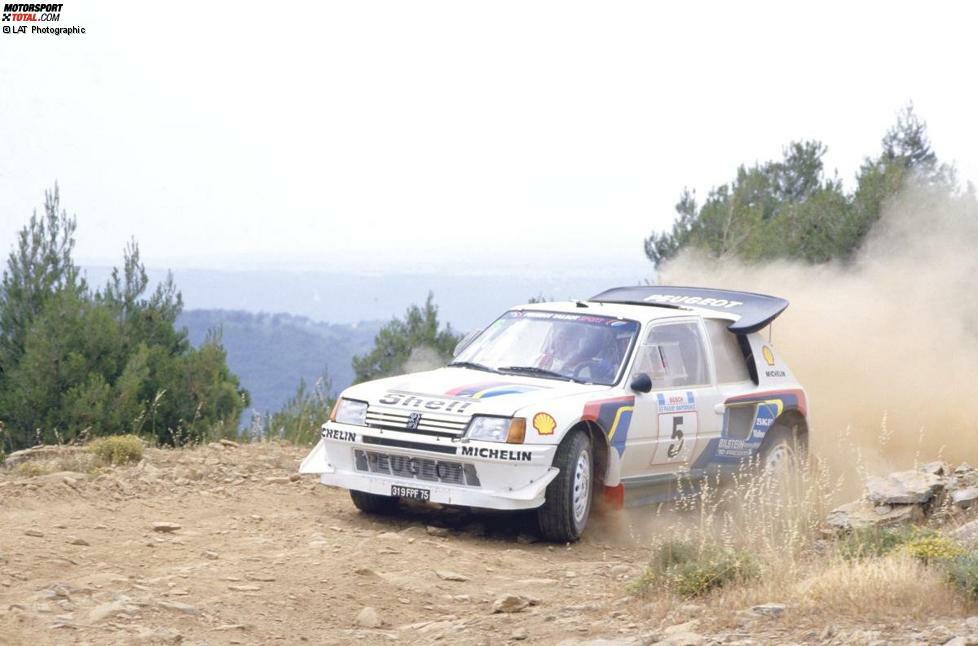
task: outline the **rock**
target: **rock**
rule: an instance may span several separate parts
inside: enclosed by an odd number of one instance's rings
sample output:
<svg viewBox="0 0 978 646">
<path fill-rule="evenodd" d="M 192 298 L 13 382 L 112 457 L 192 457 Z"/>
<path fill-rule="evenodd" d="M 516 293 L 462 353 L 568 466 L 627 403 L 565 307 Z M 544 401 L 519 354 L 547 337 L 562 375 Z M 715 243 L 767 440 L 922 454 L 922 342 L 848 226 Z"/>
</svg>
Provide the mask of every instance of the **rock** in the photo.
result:
<svg viewBox="0 0 978 646">
<path fill-rule="evenodd" d="M 202 553 L 202 556 L 210 560 L 215 560 L 219 558 L 219 554 L 217 552 L 208 550 Z"/>
<path fill-rule="evenodd" d="M 492 610 L 493 613 L 512 613 L 519 612 L 534 604 L 532 599 L 523 595 L 508 593 L 500 596 L 493 601 Z"/>
<path fill-rule="evenodd" d="M 966 546 L 971 548 L 978 547 L 978 519 L 965 524 L 950 532 L 952 538 Z"/>
<path fill-rule="evenodd" d="M 108 618 L 127 611 L 128 609 L 124 599 L 111 602 L 103 603 L 90 610 L 87 617 L 88 622 L 93 624 Z"/>
<path fill-rule="evenodd" d="M 256 592 L 261 590 L 261 586 L 251 585 L 229 585 L 228 589 L 232 591 L 247 592 Z"/>
<path fill-rule="evenodd" d="M 430 525 L 426 527 L 426 531 L 428 535 L 438 537 L 446 537 L 450 535 L 450 530 L 446 528 L 433 526 Z"/>
<path fill-rule="evenodd" d="M 955 468 L 954 473 L 957 475 L 962 475 L 967 474 L 975 470 L 967 463 L 962 463 L 957 467 Z"/>
<path fill-rule="evenodd" d="M 174 611 L 189 615 L 199 615 L 200 611 L 194 606 L 184 603 L 172 601 L 159 601 L 156 605 L 160 608 Z"/>
<path fill-rule="evenodd" d="M 918 471 L 937 476 L 945 476 L 951 473 L 949 465 L 942 461 L 935 461 L 924 464 L 918 467 Z"/>
<path fill-rule="evenodd" d="M 524 533 L 520 533 L 517 537 L 517 543 L 525 545 L 531 544 L 539 542 L 539 538 L 531 534 Z"/>
<path fill-rule="evenodd" d="M 954 505 L 963 509 L 967 509 L 973 506 L 978 500 L 978 487 L 969 487 L 955 491 L 952 495 L 952 501 Z"/>
<path fill-rule="evenodd" d="M 227 439 L 221 439 L 219 442 L 221 446 L 228 448 L 237 448 L 240 446 L 237 442 Z"/>
<path fill-rule="evenodd" d="M 870 501 L 879 504 L 919 504 L 928 502 L 937 493 L 943 488 L 943 481 L 939 476 L 921 471 L 905 471 L 892 473 L 884 478 L 872 476 L 866 480 L 867 496 Z"/>
<path fill-rule="evenodd" d="M 373 607 L 364 607 L 357 615 L 354 623 L 358 626 L 366 628 L 379 628 L 382 624 L 377 612 Z"/>
<path fill-rule="evenodd" d="M 767 616 L 778 617 L 784 613 L 786 608 L 785 604 L 779 603 L 767 603 L 755 606 L 750 609 L 754 613 Z"/>
<path fill-rule="evenodd" d="M 34 529 L 29 529 L 24 532 L 25 536 L 34 537 L 44 537 L 44 533 L 38 530 Z"/>
<path fill-rule="evenodd" d="M 452 571 L 444 570 L 436 570 L 435 573 L 440 579 L 448 581 L 464 582 L 469 580 L 469 577 L 463 575 Z"/>
<path fill-rule="evenodd" d="M 292 473 L 289 477 L 290 482 L 296 482 L 300 480 L 301 479 L 301 475 L 297 473 Z"/>
<path fill-rule="evenodd" d="M 167 644 L 177 644 L 183 641 L 183 636 L 176 630 L 169 628 L 160 628 L 154 629 L 148 628 L 140 631 L 136 636 L 136 640 L 141 643 L 158 644 L 162 643 Z"/>
<path fill-rule="evenodd" d="M 153 522 L 151 526 L 152 530 L 156 532 L 165 533 L 171 533 L 182 529 L 182 526 L 176 523 L 170 522 Z"/>
<path fill-rule="evenodd" d="M 838 530 L 846 531 L 869 527 L 886 527 L 908 524 L 923 518 L 923 512 L 918 505 L 904 505 L 894 506 L 882 505 L 876 506 L 865 500 L 860 500 L 840 506 L 828 514 L 826 521 L 828 525 Z"/>
<path fill-rule="evenodd" d="M 951 639 L 947 641 L 943 642 L 944 646 L 969 646 L 973 642 L 961 636 L 956 636 Z"/>
<path fill-rule="evenodd" d="M 275 476 L 271 477 L 267 477 L 263 480 L 269 484 L 287 484 L 290 482 L 290 478 L 285 476 Z"/>
<path fill-rule="evenodd" d="M 515 640 L 526 640 L 529 636 L 526 628 L 519 627 L 513 630 L 511 634 L 511 638 Z"/>
<path fill-rule="evenodd" d="M 69 536 L 66 542 L 69 544 L 79 546 L 89 546 L 90 544 L 85 540 L 79 537 Z"/>
<path fill-rule="evenodd" d="M 670 634 L 663 639 L 654 643 L 660 646 L 701 646 L 706 644 L 706 640 L 702 635 L 692 632 L 684 631 Z"/>
</svg>

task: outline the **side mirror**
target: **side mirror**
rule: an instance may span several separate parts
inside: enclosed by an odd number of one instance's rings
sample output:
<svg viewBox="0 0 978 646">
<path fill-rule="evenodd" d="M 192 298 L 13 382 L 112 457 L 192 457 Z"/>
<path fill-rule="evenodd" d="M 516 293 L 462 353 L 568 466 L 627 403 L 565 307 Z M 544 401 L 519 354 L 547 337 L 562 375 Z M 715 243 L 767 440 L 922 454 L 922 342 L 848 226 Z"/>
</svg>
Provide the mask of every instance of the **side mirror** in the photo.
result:
<svg viewBox="0 0 978 646">
<path fill-rule="evenodd" d="M 650 376 L 646 373 L 639 373 L 633 377 L 630 386 L 631 389 L 637 392 L 647 393 L 651 391 L 653 385 Z"/>
<path fill-rule="evenodd" d="M 482 331 L 480 328 L 469 332 L 458 342 L 453 351 L 453 358 L 456 357 L 467 347 L 474 341 L 476 337 L 480 335 Z"/>
</svg>

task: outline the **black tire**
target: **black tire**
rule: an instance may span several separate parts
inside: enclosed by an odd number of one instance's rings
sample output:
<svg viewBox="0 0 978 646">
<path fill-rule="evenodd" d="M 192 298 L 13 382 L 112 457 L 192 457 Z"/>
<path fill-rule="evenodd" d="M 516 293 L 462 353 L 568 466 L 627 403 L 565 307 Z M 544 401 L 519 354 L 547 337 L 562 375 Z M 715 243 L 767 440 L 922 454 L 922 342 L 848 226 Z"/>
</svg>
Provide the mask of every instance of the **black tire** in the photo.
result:
<svg viewBox="0 0 978 646">
<path fill-rule="evenodd" d="M 784 474 L 804 467 L 807 463 L 807 436 L 799 424 L 779 419 L 775 423 L 766 437 L 760 452 L 759 467 L 762 473 L 769 474 Z"/>
<path fill-rule="evenodd" d="M 361 511 L 368 514 L 387 515 L 394 513 L 399 508 L 399 499 L 394 497 L 380 495 L 354 490 L 350 490 L 351 499 L 356 507 Z"/>
<path fill-rule="evenodd" d="M 538 524 L 542 537 L 547 540 L 557 542 L 567 542 L 576 541 L 581 535 L 587 524 L 593 500 L 594 474 L 594 453 L 589 438 L 583 431 L 574 431 L 558 446 L 553 465 L 559 469 L 559 473 L 548 486 L 545 495 L 545 503 L 537 510 Z M 580 498 L 582 485 L 585 499 Z"/>
</svg>

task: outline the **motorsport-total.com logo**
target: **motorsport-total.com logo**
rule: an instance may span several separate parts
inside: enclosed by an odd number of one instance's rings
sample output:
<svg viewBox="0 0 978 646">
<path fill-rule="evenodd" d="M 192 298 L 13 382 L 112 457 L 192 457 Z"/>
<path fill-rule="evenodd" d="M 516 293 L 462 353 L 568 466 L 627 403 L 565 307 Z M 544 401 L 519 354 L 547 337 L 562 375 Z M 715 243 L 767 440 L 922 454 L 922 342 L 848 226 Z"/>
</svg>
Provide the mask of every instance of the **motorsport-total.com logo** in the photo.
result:
<svg viewBox="0 0 978 646">
<path fill-rule="evenodd" d="M 60 36 L 64 35 L 85 34 L 86 28 L 79 26 L 56 26 L 40 25 L 34 23 L 60 23 L 64 4 L 8 3 L 4 3 L 0 22 L 2 22 L 2 33 L 15 36 L 48 35 Z"/>
</svg>

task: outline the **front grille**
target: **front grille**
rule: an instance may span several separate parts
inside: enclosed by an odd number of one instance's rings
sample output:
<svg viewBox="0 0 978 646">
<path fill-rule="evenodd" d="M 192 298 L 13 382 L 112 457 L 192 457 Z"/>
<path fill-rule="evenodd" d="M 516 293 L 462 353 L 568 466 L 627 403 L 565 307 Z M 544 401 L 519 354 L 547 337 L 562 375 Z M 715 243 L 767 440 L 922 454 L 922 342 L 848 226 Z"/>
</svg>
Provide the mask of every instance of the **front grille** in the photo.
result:
<svg viewBox="0 0 978 646">
<path fill-rule="evenodd" d="M 419 457 L 413 457 L 355 449 L 354 454 L 356 471 L 455 485 L 477 487 L 481 486 L 474 465 Z"/>
<path fill-rule="evenodd" d="M 364 435 L 362 438 L 364 443 L 426 451 L 456 455 L 457 451 L 455 446 L 406 441 L 387 438 Z"/>
<path fill-rule="evenodd" d="M 464 416 L 454 416 L 433 414 L 422 411 L 408 411 L 370 406 L 366 415 L 366 423 L 369 427 L 381 429 L 416 433 L 440 437 L 459 437 L 464 434 L 469 418 Z M 410 424 L 412 414 L 421 414 L 416 428 L 410 428 Z"/>
</svg>

